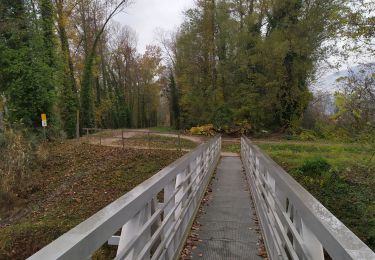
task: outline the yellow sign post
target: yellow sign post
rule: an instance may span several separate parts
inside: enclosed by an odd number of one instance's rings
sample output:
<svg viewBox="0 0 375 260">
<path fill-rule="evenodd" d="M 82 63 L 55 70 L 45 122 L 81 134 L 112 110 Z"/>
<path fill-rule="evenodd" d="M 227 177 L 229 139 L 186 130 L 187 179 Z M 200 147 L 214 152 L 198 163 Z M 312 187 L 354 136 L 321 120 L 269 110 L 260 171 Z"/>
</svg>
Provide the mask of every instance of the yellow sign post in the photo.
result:
<svg viewBox="0 0 375 260">
<path fill-rule="evenodd" d="M 42 123 L 42 127 L 47 127 L 47 117 L 45 113 L 42 113 L 41 115 Z"/>
<path fill-rule="evenodd" d="M 42 124 L 44 136 L 45 141 L 46 139 L 46 133 L 47 121 L 47 117 L 45 113 L 43 113 L 41 114 Z"/>
</svg>

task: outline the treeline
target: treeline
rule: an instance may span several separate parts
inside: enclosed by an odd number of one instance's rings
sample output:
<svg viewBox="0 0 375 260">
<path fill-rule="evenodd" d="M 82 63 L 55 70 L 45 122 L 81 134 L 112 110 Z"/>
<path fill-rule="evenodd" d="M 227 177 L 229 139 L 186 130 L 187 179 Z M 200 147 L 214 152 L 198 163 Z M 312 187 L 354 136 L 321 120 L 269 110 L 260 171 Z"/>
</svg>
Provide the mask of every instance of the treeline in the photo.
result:
<svg viewBox="0 0 375 260">
<path fill-rule="evenodd" d="M 47 113 L 50 131 L 63 129 L 69 137 L 74 137 L 78 129 L 84 127 L 101 127 L 106 128 L 129 127 L 144 127 L 155 126 L 157 122 L 161 88 L 166 84 L 165 70 L 162 65 L 162 54 L 160 48 L 155 46 L 148 46 L 143 56 L 136 51 L 136 34 L 129 28 L 121 26 L 113 22 L 113 17 L 130 4 L 128 0 L 85 0 L 2 0 L 0 6 L 0 114 L 8 125 L 20 125 L 27 128 L 36 128 L 41 126 L 40 113 Z"/>
<path fill-rule="evenodd" d="M 340 53 L 337 47 L 346 42 L 358 43 L 365 39 L 369 42 L 373 40 L 371 1 L 366 5 L 344 0 L 315 0 L 311 1 L 293 0 L 198 0 L 195 7 L 186 12 L 185 21 L 176 35 L 169 44 L 175 79 L 177 83 L 179 108 L 172 110 L 172 115 L 179 115 L 173 120 L 178 122 L 185 128 L 203 124 L 212 123 L 219 127 L 250 123 L 254 131 L 266 130 L 295 133 L 301 128 L 305 115 L 315 98 L 309 88 L 316 78 L 318 69 L 325 63 L 330 63 L 329 57 Z M 352 51 L 357 51 L 365 47 L 354 44 L 344 50 L 346 55 Z M 364 10 L 369 12 L 366 16 Z"/>
<path fill-rule="evenodd" d="M 310 111 L 316 99 L 309 89 L 316 76 L 316 72 L 336 49 L 337 42 L 353 38 L 352 46 L 345 46 L 344 53 L 367 49 L 375 53 L 373 46 L 374 30 L 374 4 L 372 0 L 358 2 L 353 0 L 197 0 L 195 7 L 186 11 L 184 23 L 171 38 L 161 37 L 162 48 L 150 45 L 144 54 L 137 53 L 135 32 L 113 22 L 113 17 L 129 5 L 129 0 L 2 0 L 0 6 L 0 128 L 6 125 L 21 125 L 27 128 L 40 128 L 40 113 L 47 113 L 50 131 L 62 129 L 71 138 L 83 127 L 117 128 L 122 127 L 151 127 L 166 121 L 176 128 L 183 128 L 212 123 L 218 128 L 230 128 L 233 124 L 251 126 L 254 131 L 266 130 L 295 133 L 308 120 L 307 116 L 318 117 Z M 352 111 L 366 115 L 371 113 L 349 109 L 351 100 L 359 92 L 348 84 L 344 99 L 338 95 L 336 110 L 345 109 L 345 113 L 341 111 L 333 121 L 348 122 L 342 117 L 355 118 L 349 123 L 357 126 L 358 116 L 347 114 Z M 367 84 L 366 90 L 370 98 L 375 87 Z M 365 119 L 360 125 L 369 125 Z"/>
<path fill-rule="evenodd" d="M 328 50 L 322 44 L 337 36 L 337 32 L 340 27 L 341 11 L 343 7 L 343 0 L 316 0 L 312 1 L 292 0 L 197 0 L 195 8 L 188 10 L 183 23 L 175 40 L 175 75 L 180 94 L 180 120 L 183 127 L 187 127 L 211 122 L 219 126 L 248 121 L 257 129 L 292 129 L 299 126 L 305 111 L 312 97 L 308 87 L 314 76 L 318 62 L 327 57 Z"/>
</svg>

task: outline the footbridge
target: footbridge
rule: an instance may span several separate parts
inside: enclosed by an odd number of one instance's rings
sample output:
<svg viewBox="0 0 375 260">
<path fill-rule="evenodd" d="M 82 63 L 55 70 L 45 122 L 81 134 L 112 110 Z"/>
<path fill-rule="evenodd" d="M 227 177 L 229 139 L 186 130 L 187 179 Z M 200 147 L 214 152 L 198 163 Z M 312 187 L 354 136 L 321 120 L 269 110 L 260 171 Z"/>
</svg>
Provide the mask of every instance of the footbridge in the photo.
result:
<svg viewBox="0 0 375 260">
<path fill-rule="evenodd" d="M 375 260 L 375 254 L 341 222 L 279 166 L 266 155 L 245 136 L 241 141 L 241 157 L 221 157 L 221 137 L 217 136 L 181 158 L 51 243 L 28 259 L 88 259 L 95 258 L 95 252 L 106 243 L 116 248 L 115 259 L 179 259 L 191 231 L 192 225 L 197 238 L 195 247 L 187 258 L 198 259 L 294 259 L 336 259 Z M 263 236 L 265 250 L 267 255 L 260 256 L 259 251 L 260 244 L 259 236 Z M 194 228 L 193 222 L 199 223 L 200 228 Z M 207 186 L 210 194 L 207 200 Z M 208 202 L 201 206 L 201 200 Z"/>
</svg>

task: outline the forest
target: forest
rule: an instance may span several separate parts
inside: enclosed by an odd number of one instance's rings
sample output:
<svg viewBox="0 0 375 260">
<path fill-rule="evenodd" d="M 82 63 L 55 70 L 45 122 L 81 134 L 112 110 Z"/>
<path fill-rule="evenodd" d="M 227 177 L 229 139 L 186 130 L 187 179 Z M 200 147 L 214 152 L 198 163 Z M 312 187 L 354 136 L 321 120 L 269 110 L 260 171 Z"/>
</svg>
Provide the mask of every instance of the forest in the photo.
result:
<svg viewBox="0 0 375 260">
<path fill-rule="evenodd" d="M 1 55 L 0 68 L 2 104 L 5 124 L 14 125 L 35 129 L 41 127 L 40 113 L 47 114 L 51 132 L 58 134 L 61 130 L 69 137 L 74 137 L 77 128 L 88 127 L 116 128 L 121 127 L 145 127 L 157 124 L 157 109 L 159 102 L 160 87 L 165 79 L 160 48 L 156 46 L 149 46 L 144 54 L 139 54 L 136 49 L 136 36 L 132 29 L 111 22 L 113 17 L 128 5 L 128 1 L 70 1 L 64 0 L 48 1 L 28 1 L 2 1 L 0 5 L 1 23 L 1 41 L 0 45 Z"/>
<path fill-rule="evenodd" d="M 311 92 L 311 86 L 323 70 L 336 66 L 331 56 L 342 57 L 354 52 L 360 55 L 363 49 L 373 55 L 374 18 L 373 13 L 374 3 L 370 1 L 332 0 L 327 1 L 319 0 L 310 1 L 296 0 L 285 1 L 253 0 L 200 0 L 195 2 L 195 7 L 186 11 L 183 24 L 174 32 L 160 36 L 160 45 L 149 45 L 143 54 L 138 52 L 136 32 L 130 28 L 113 21 L 114 16 L 128 8 L 131 1 L 77 0 L 3 0 L 0 5 L 1 24 L 0 31 L 0 96 L 0 128 L 17 128 L 40 131 L 41 127 L 40 113 L 48 114 L 49 135 L 75 137 L 84 127 L 111 128 L 137 128 L 166 125 L 179 129 L 185 129 L 204 124 L 213 124 L 218 131 L 237 125 L 251 125 L 252 133 L 267 131 L 294 134 L 306 129 L 329 126 L 358 134 L 374 126 L 374 87 L 372 75 L 359 76 L 354 74 L 341 79 L 342 91 L 333 94 L 335 106 L 334 117 L 323 110 L 324 94 Z"/>
<path fill-rule="evenodd" d="M 357 1 L 318 1 L 198 1 L 195 9 L 187 11 L 186 18 L 175 39 L 174 60 L 173 65 L 180 93 L 178 119 L 183 128 L 210 122 L 218 128 L 246 122 L 252 126 L 254 133 L 262 130 L 282 132 L 291 134 L 300 133 L 302 129 L 318 129 L 320 124 L 348 129 L 352 125 L 361 130 L 374 125 L 374 116 L 368 116 L 374 112 L 374 88 L 372 75 L 361 76 L 355 75 L 340 79 L 345 91 L 336 94 L 336 106 L 334 118 L 329 118 L 324 110 L 318 106 L 324 105 L 324 93 L 313 93 L 310 88 L 319 75 L 322 65 L 329 63 L 332 56 L 339 55 L 336 46 L 339 41 L 354 39 L 373 51 L 372 43 L 373 37 L 371 26 L 373 18 L 363 16 L 365 10 L 371 11 L 374 3 L 361 3 L 359 7 Z M 360 45 L 349 46 L 343 47 L 348 53 Z"/>
</svg>

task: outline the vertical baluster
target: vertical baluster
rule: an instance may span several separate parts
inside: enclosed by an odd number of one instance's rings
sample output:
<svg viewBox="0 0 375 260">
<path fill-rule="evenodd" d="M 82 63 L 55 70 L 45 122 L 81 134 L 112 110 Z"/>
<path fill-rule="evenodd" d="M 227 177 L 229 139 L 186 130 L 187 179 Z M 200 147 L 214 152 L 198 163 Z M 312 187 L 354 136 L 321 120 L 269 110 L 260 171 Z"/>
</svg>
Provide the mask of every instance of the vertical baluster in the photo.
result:
<svg viewBox="0 0 375 260">
<path fill-rule="evenodd" d="M 123 226 L 121 233 L 119 244 L 117 251 L 117 256 L 121 252 L 132 239 L 137 236 L 140 229 L 142 228 L 143 224 L 147 222 L 151 215 L 151 204 L 147 203 L 143 209 L 139 211 L 136 215 Z M 129 253 L 124 259 L 129 260 L 133 259 L 139 254 L 142 249 L 144 244 L 149 240 L 151 236 L 150 231 L 146 231 L 134 246 Z"/>
<path fill-rule="evenodd" d="M 164 217 L 167 217 L 171 212 L 171 211 L 176 204 L 176 197 L 173 195 L 176 189 L 177 185 L 177 182 L 175 177 L 164 189 L 164 198 L 165 204 L 170 198 L 171 200 L 166 206 L 164 210 Z M 162 240 L 167 239 L 166 234 L 168 231 L 173 225 L 176 220 L 175 218 L 175 214 L 172 214 L 171 218 L 170 219 L 166 224 L 163 231 Z M 173 257 L 173 253 L 176 249 L 172 239 L 172 243 L 169 244 L 169 246 L 166 251 L 166 258 L 168 259 L 172 257 Z"/>
<path fill-rule="evenodd" d="M 180 173 L 177 175 L 176 184 L 176 188 L 180 189 L 179 190 L 176 195 L 176 203 L 180 203 L 175 212 L 175 217 L 176 221 L 179 221 L 179 219 L 181 216 L 184 206 L 184 201 L 185 185 L 184 181 L 186 177 L 187 172 L 185 169 L 184 171 Z M 176 232 L 173 239 L 174 239 L 174 243 L 177 248 L 180 240 L 179 239 L 181 234 L 180 227 L 182 226 L 178 226 Z"/>
<path fill-rule="evenodd" d="M 151 212 L 150 216 L 153 216 L 158 209 L 163 205 L 163 203 L 159 203 L 159 198 L 156 196 L 151 202 Z M 160 214 L 158 214 L 157 219 L 153 224 L 151 227 L 150 234 L 151 238 L 152 237 L 156 230 L 161 226 L 162 218 Z M 153 253 L 160 244 L 162 239 L 160 236 L 155 242 L 151 249 L 152 252 L 153 250 Z"/>
<path fill-rule="evenodd" d="M 273 179 L 267 170 L 266 172 L 266 184 L 268 196 L 269 200 L 270 200 L 272 212 L 276 210 L 275 199 L 275 182 L 274 177 Z"/>
<path fill-rule="evenodd" d="M 310 259 L 319 260 L 324 260 L 324 253 L 322 244 L 319 241 L 314 234 L 302 220 L 302 238 L 304 242 L 305 248 L 305 252 L 312 258 Z"/>
<path fill-rule="evenodd" d="M 183 186 L 183 181 L 185 178 L 185 171 L 178 174 L 177 173 L 176 184 L 176 189 L 179 189 L 175 197 L 175 202 L 176 204 L 180 202 L 182 200 L 183 194 L 183 189 L 182 184 Z M 179 215 L 182 208 L 182 207 L 181 203 L 176 209 L 175 214 L 175 218 L 177 219 Z"/>
<path fill-rule="evenodd" d="M 198 174 L 199 176 L 197 180 L 197 184 L 198 186 L 204 177 L 205 165 L 204 166 L 205 160 L 205 152 L 202 152 L 199 158 L 200 158 L 199 165 L 200 165 L 199 168 Z M 201 192 L 203 192 L 200 190 L 204 188 L 200 186 L 198 188 L 200 193 Z"/>
<path fill-rule="evenodd" d="M 184 182 L 183 185 L 183 194 L 182 210 L 187 209 L 183 217 L 182 215 L 181 223 L 178 234 L 179 239 L 181 239 L 184 233 L 184 231 L 187 226 L 189 222 L 189 220 L 190 208 L 186 208 L 188 207 L 188 200 L 190 195 L 192 191 L 192 188 L 188 188 L 188 187 L 191 182 L 191 175 L 190 175 L 191 171 L 193 168 L 192 163 L 194 162 L 189 162 L 188 166 L 186 170 L 185 177 L 189 176 Z"/>
<path fill-rule="evenodd" d="M 200 154 L 201 155 L 197 156 L 196 163 L 196 169 L 194 174 L 194 178 L 196 178 L 195 183 L 194 187 L 195 186 L 196 187 L 195 190 L 198 190 L 199 188 L 199 184 L 201 177 L 202 161 L 202 156 L 204 155 Z"/>
<path fill-rule="evenodd" d="M 279 210 L 283 211 L 280 213 L 282 214 L 283 212 L 288 214 L 290 208 L 290 204 L 289 201 L 281 189 L 277 186 L 274 188 L 276 189 L 275 192 L 276 198 L 280 203 L 282 206 L 283 207 Z M 275 239 L 274 243 L 271 243 L 273 249 L 272 250 L 275 254 L 285 245 L 281 244 L 279 244 Z M 288 227 L 285 223 L 284 225 L 280 227 L 285 233 Z M 275 248 L 276 244 L 281 248 Z M 277 213 L 281 211 L 276 211 L 276 214 L 279 214 Z M 280 218 L 282 218 L 281 216 Z"/>
<path fill-rule="evenodd" d="M 301 234 L 302 230 L 302 220 L 301 216 L 297 210 L 295 210 L 294 216 L 294 220 L 293 224 L 295 227 L 298 233 Z M 304 256 L 303 251 L 304 249 L 295 241 L 294 240 L 293 246 L 295 249 L 296 253 L 299 257 L 300 259 L 304 259 L 303 254 Z"/>
</svg>

